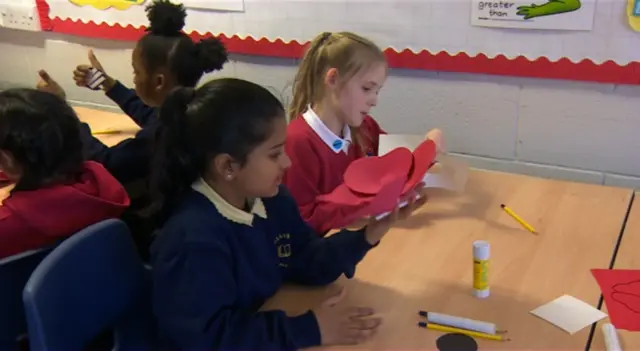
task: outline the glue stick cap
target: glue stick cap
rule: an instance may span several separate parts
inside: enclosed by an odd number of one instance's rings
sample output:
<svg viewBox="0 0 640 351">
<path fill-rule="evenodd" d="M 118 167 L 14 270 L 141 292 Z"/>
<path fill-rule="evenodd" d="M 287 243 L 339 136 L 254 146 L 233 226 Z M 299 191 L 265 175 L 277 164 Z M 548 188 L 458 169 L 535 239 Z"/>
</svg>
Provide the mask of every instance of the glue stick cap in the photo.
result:
<svg viewBox="0 0 640 351">
<path fill-rule="evenodd" d="M 473 242 L 473 256 L 475 259 L 484 260 L 488 260 L 490 256 L 490 245 L 488 241 L 478 240 L 480 241 L 477 241 Z"/>
</svg>

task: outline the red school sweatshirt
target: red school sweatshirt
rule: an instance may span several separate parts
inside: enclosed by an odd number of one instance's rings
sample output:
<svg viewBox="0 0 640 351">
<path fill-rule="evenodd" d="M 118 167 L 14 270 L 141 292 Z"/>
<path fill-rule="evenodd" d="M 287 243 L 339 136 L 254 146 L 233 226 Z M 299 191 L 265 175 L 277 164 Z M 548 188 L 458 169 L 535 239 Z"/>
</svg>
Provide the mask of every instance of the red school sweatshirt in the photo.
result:
<svg viewBox="0 0 640 351">
<path fill-rule="evenodd" d="M 330 204 L 317 202 L 317 196 L 330 193 L 336 188 L 343 183 L 344 174 L 349 164 L 360 157 L 366 156 L 378 156 L 379 135 L 385 133 L 371 116 L 366 116 L 358 130 L 364 147 L 351 144 L 347 153 L 342 151 L 337 153 L 332 150 L 309 125 L 302 116 L 298 116 L 288 124 L 285 150 L 292 162 L 291 167 L 284 173 L 283 182 L 297 203 L 303 219 L 320 235 L 324 236 L 330 229 L 340 229 L 334 225 L 336 217 L 341 216 L 341 208 Z"/>
<path fill-rule="evenodd" d="M 9 197 L 5 199 L 0 207 L 0 258 L 6 257 L 30 250 L 44 247 L 55 243 L 59 240 L 67 237 L 88 226 L 107 219 L 120 217 L 121 213 L 130 205 L 130 200 L 123 186 L 100 164 L 92 161 L 86 161 L 77 183 L 56 185 L 31 191 L 16 191 L 11 193 Z"/>
</svg>

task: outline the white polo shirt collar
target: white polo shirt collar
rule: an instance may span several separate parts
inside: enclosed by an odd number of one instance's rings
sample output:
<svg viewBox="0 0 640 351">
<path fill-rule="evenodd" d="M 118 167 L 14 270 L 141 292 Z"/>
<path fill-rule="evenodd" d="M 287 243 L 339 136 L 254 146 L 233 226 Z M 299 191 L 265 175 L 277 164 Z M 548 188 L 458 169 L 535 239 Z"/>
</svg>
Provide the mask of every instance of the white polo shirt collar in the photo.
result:
<svg viewBox="0 0 640 351">
<path fill-rule="evenodd" d="M 341 152 L 348 153 L 352 141 L 350 128 L 346 125 L 343 130 L 343 139 L 338 136 L 326 126 L 314 111 L 309 107 L 306 112 L 302 115 L 306 122 L 317 135 L 322 139 L 325 144 L 337 154 Z"/>
</svg>

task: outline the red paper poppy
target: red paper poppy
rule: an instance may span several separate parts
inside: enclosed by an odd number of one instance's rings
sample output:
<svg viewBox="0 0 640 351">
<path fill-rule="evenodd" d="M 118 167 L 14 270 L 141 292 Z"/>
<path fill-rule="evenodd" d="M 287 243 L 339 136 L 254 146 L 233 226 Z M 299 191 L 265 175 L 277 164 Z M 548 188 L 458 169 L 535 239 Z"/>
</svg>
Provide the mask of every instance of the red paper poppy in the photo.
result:
<svg viewBox="0 0 640 351">
<path fill-rule="evenodd" d="M 373 195 L 378 193 L 385 184 L 385 178 L 391 178 L 395 180 L 398 177 L 404 177 L 404 181 L 406 181 L 412 167 L 414 157 L 411 151 L 406 147 L 397 148 L 382 156 L 373 156 L 359 159 L 350 164 L 344 175 L 344 184 L 353 192 L 366 195 Z"/>
</svg>

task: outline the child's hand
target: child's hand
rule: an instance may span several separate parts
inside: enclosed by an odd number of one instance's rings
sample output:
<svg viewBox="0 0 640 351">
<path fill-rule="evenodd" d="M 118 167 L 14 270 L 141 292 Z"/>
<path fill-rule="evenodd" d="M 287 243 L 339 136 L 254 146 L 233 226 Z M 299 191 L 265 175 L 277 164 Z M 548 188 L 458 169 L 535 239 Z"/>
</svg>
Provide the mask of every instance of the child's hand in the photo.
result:
<svg viewBox="0 0 640 351">
<path fill-rule="evenodd" d="M 322 345 L 354 345 L 365 341 L 375 334 L 382 321 L 381 318 L 371 317 L 374 313 L 373 309 L 365 307 L 360 307 L 339 305 L 339 302 L 344 299 L 345 291 L 343 287 L 338 295 L 326 299 L 321 306 L 313 311 L 315 315 L 321 334 L 321 341 Z"/>
<path fill-rule="evenodd" d="M 418 187 L 410 196 L 408 204 L 402 208 L 396 207 L 392 213 L 385 217 L 377 221 L 374 216 L 370 220 L 365 232 L 365 238 L 369 244 L 374 245 L 380 241 L 394 223 L 408 218 L 413 212 L 424 204 L 427 200 L 425 195 L 420 195 L 422 189 Z M 419 194 L 421 197 L 417 198 Z"/>
<path fill-rule="evenodd" d="M 42 91 L 50 93 L 58 96 L 64 100 L 66 98 L 66 94 L 63 88 L 52 78 L 50 76 L 44 69 L 38 70 L 39 80 L 36 85 L 36 89 Z"/>
<path fill-rule="evenodd" d="M 425 139 L 432 140 L 436 145 L 437 151 L 438 153 L 442 152 L 446 152 L 446 149 L 442 130 L 436 128 L 431 130 L 425 135 Z"/>
<path fill-rule="evenodd" d="M 110 90 L 115 84 L 115 80 L 108 75 L 99 61 L 92 50 L 89 50 L 88 54 L 88 58 L 90 63 L 89 65 L 85 64 L 79 65 L 76 68 L 73 72 L 73 78 L 77 86 L 83 87 L 87 87 L 87 81 L 89 78 L 90 71 L 92 67 L 97 69 L 101 71 L 105 76 L 105 80 L 102 84 L 103 90 L 106 91 Z"/>
</svg>

